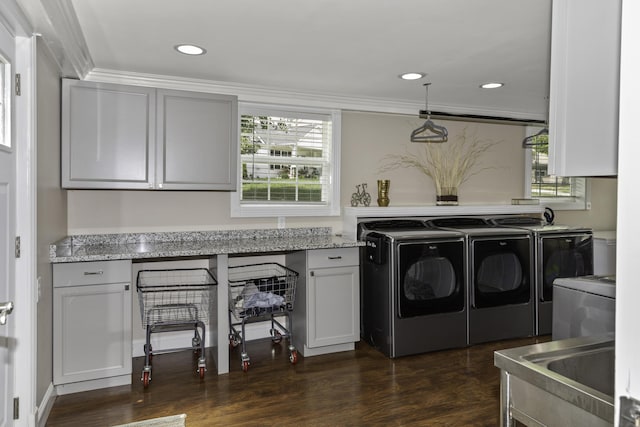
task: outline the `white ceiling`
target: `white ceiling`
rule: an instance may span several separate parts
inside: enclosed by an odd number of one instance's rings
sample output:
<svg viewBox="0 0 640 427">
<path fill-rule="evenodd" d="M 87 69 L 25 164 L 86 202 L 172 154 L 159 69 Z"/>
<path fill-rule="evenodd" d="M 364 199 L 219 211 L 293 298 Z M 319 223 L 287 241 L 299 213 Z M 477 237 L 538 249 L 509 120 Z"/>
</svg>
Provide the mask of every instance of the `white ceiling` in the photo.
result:
<svg viewBox="0 0 640 427">
<path fill-rule="evenodd" d="M 432 110 L 439 111 L 544 120 L 547 113 L 551 0 L 142 0 L 22 0 L 23 5 L 40 1 L 51 15 L 52 3 L 75 12 L 81 31 L 72 34 L 84 36 L 93 67 L 97 69 L 168 76 L 255 88 L 373 100 L 379 103 L 405 102 L 424 106 L 425 94 L 423 83 L 430 82 L 429 103 Z M 192 58 L 178 53 L 172 48 L 178 43 L 191 43 L 205 47 L 207 55 Z M 401 80 L 396 76 L 405 71 L 421 71 L 429 74 L 425 79 L 411 82 Z M 478 85 L 488 81 L 504 82 L 503 89 L 481 90 Z"/>
</svg>

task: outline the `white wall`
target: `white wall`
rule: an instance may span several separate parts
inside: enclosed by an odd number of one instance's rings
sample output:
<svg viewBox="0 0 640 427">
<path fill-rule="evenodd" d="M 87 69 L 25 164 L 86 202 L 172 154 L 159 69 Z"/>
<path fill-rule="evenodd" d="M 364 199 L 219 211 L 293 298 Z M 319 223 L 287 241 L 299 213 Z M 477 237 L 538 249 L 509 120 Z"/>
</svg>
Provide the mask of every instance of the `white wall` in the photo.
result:
<svg viewBox="0 0 640 427">
<path fill-rule="evenodd" d="M 40 279 L 41 290 L 37 308 L 37 380 L 36 401 L 39 405 L 52 380 L 52 268 L 49 262 L 49 244 L 67 235 L 67 202 L 66 191 L 60 190 L 60 77 L 57 65 L 51 58 L 44 43 L 38 39 L 36 66 L 37 86 L 36 91 L 37 101 L 37 275 Z"/>
</svg>

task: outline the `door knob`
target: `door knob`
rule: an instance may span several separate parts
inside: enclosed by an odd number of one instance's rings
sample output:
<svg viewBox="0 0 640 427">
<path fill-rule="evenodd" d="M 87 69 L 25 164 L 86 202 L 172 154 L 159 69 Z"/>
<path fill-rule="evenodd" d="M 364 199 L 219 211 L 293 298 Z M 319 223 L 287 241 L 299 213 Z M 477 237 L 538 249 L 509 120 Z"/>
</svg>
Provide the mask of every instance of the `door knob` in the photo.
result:
<svg viewBox="0 0 640 427">
<path fill-rule="evenodd" d="M 12 312 L 14 306 L 13 302 L 9 301 L 9 302 L 0 303 L 0 325 L 5 325 L 6 323 L 7 316 Z"/>
</svg>

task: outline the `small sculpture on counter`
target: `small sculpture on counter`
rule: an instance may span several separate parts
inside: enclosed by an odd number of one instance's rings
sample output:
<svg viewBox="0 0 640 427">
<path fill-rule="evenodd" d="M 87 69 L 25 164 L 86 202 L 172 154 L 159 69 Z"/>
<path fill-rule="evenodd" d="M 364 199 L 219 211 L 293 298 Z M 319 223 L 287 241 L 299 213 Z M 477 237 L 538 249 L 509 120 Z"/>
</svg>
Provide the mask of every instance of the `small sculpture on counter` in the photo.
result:
<svg viewBox="0 0 640 427">
<path fill-rule="evenodd" d="M 363 183 L 360 185 L 356 185 L 357 191 L 352 194 L 351 203 L 351 207 L 357 207 L 360 203 L 366 207 L 370 206 L 371 199 L 371 195 L 366 191 L 367 183 Z M 362 191 L 360 190 L 362 186 Z"/>
</svg>

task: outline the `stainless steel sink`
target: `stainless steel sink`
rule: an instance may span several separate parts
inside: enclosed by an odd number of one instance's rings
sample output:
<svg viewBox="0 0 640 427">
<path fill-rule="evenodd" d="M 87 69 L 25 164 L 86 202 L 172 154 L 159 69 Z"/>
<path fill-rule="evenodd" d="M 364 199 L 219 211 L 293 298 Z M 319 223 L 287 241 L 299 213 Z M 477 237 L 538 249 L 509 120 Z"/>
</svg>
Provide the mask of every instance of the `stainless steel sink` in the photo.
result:
<svg viewBox="0 0 640 427">
<path fill-rule="evenodd" d="M 591 350 L 585 350 L 577 353 L 570 351 L 569 354 L 553 355 L 545 355 L 541 358 L 531 358 L 530 361 L 541 365 L 545 367 L 549 370 L 574 381 L 579 384 L 596 390 L 607 395 L 614 396 L 614 366 L 615 364 L 613 343 L 603 343 L 603 347 L 596 347 Z"/>
<path fill-rule="evenodd" d="M 495 365 L 501 369 L 501 386 L 502 426 L 513 426 L 513 419 L 528 425 L 564 426 L 569 425 L 612 426 L 614 417 L 614 338 L 611 334 L 606 336 L 573 338 L 494 352 Z"/>
</svg>

